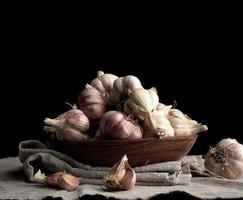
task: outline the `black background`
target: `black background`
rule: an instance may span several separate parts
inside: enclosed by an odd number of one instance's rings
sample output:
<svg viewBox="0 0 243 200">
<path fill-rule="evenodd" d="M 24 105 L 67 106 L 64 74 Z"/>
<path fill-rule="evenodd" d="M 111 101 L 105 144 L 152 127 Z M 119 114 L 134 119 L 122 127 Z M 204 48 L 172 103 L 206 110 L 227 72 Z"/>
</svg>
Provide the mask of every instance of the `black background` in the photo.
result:
<svg viewBox="0 0 243 200">
<path fill-rule="evenodd" d="M 21 26 L 6 33 L 2 65 L 1 82 L 3 102 L 1 106 L 2 115 L 0 147 L 0 156 L 17 156 L 18 143 L 23 140 L 36 139 L 44 141 L 46 136 L 42 131 L 44 117 L 55 117 L 70 108 L 64 102 L 75 103 L 80 90 L 96 76 L 96 71 L 100 70 L 120 76 L 131 74 L 139 78 L 145 88 L 156 87 L 158 91 L 161 103 L 172 104 L 176 99 L 178 108 L 195 120 L 208 125 L 209 131 L 201 133 L 190 154 L 205 154 L 210 146 L 214 146 L 219 141 L 224 138 L 235 138 L 243 144 L 242 117 L 242 74 L 240 69 L 242 65 L 242 33 L 239 26 L 231 21 L 215 20 L 210 23 L 191 23 L 186 26 L 183 21 L 176 24 L 171 23 L 170 28 L 163 27 L 163 35 L 157 34 L 156 30 L 148 29 L 152 34 L 143 36 L 139 30 L 137 34 L 126 33 L 130 40 L 126 40 L 123 36 L 117 36 L 109 34 L 111 45 L 102 37 L 98 37 L 102 31 L 93 32 L 94 36 L 88 40 L 85 35 L 78 35 L 72 30 L 68 33 L 60 32 L 64 29 L 53 30 L 49 27 L 43 29 L 32 24 L 31 32 Z M 85 41 L 85 45 L 80 40 Z"/>
</svg>

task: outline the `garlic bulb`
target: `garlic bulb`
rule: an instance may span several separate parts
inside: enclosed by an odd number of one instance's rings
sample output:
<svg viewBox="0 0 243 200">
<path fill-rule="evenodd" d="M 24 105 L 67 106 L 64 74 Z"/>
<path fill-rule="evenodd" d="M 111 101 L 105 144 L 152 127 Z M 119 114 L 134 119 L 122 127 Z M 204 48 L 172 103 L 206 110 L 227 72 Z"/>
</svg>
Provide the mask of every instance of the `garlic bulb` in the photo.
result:
<svg viewBox="0 0 243 200">
<path fill-rule="evenodd" d="M 160 113 L 156 112 L 154 114 L 153 112 L 151 117 L 152 123 L 148 122 L 147 119 L 144 121 L 144 125 L 143 126 L 145 130 L 144 131 L 144 137 L 159 137 L 160 139 L 165 138 L 173 137 L 175 136 L 175 132 L 168 119 L 165 117 L 163 112 Z"/>
<path fill-rule="evenodd" d="M 111 105 L 116 105 L 120 103 L 123 99 L 123 97 L 127 97 L 128 99 L 128 94 L 132 93 L 135 89 L 142 88 L 142 86 L 140 80 L 136 77 L 131 75 L 127 75 L 129 76 L 117 78 L 114 82 L 113 87 L 111 91 L 109 100 Z"/>
<path fill-rule="evenodd" d="M 55 133 L 57 137 L 58 140 L 73 141 L 81 141 L 86 140 L 86 134 L 90 126 L 90 124 L 89 120 L 82 111 L 76 108 L 76 106 L 72 106 L 74 107 L 70 110 L 60 115 L 56 118 L 54 119 L 46 118 L 44 122 L 47 126 L 43 129 L 49 131 L 47 132 Z"/>
<path fill-rule="evenodd" d="M 100 91 L 99 91 L 93 87 L 88 84 L 87 84 L 85 89 L 81 92 L 78 99 L 78 103 L 79 109 L 81 109 L 85 114 L 85 115 L 91 119 L 99 119 L 104 114 L 106 109 L 106 105 L 105 100 Z"/>
<path fill-rule="evenodd" d="M 128 162 L 127 156 L 125 155 L 124 155 L 121 160 L 114 165 L 109 172 L 105 175 L 103 179 L 104 181 L 105 187 L 110 190 L 130 190 L 135 186 L 136 180 L 136 175 L 132 168 L 131 167 Z"/>
<path fill-rule="evenodd" d="M 229 139 L 224 139 L 219 142 L 216 146 L 216 147 L 210 149 L 206 155 L 205 160 L 205 167 L 210 171 L 214 173 L 229 179 L 235 179 L 242 175 L 243 173 L 243 145 L 237 142 L 237 140 L 228 138 Z"/>
<path fill-rule="evenodd" d="M 194 134 L 208 130 L 208 127 L 199 123 L 194 120 L 190 119 L 187 115 L 185 115 L 180 111 L 177 109 L 170 109 L 168 113 L 167 117 L 175 131 L 175 135 L 178 136 L 185 136 Z"/>
<path fill-rule="evenodd" d="M 99 130 L 98 134 L 99 134 L 101 138 L 123 139 L 135 139 L 142 138 L 142 128 L 131 120 L 131 119 L 124 114 L 120 112 L 116 111 L 109 111 L 101 118 L 100 123 Z"/>
<path fill-rule="evenodd" d="M 102 71 L 98 71 L 97 74 L 97 78 L 93 79 L 90 84 L 92 86 L 101 92 L 101 93 L 105 98 L 105 99 L 109 98 L 109 94 L 113 86 L 114 81 L 115 81 L 118 77 L 112 74 L 104 74 L 104 72 Z"/>
<path fill-rule="evenodd" d="M 39 171 L 34 175 L 34 180 L 37 182 L 46 183 L 51 186 L 56 186 L 62 189 L 64 189 L 68 191 L 72 191 L 76 189 L 79 185 L 80 180 L 78 177 L 72 176 L 72 175 L 65 172 L 58 172 L 51 175 L 47 176 L 43 173 L 41 173 L 41 170 L 37 170 Z"/>
<path fill-rule="evenodd" d="M 152 119 L 152 113 L 156 108 L 159 102 L 159 98 L 157 94 L 157 90 L 154 88 L 147 90 L 143 88 L 138 88 L 140 89 L 135 89 L 129 96 L 129 98 L 125 103 L 123 107 L 124 112 L 126 113 L 135 115 L 136 117 L 142 121 L 146 121 L 146 123 L 149 126 L 155 127 L 154 121 Z"/>
<path fill-rule="evenodd" d="M 167 106 L 159 102 L 156 108 L 152 113 L 151 111 L 151 119 L 147 118 L 145 118 L 143 125 L 144 129 L 145 129 L 144 133 L 144 137 L 159 137 L 160 139 L 164 138 L 173 137 L 175 136 L 175 132 L 168 119 L 166 118 L 172 106 L 171 105 Z M 152 120 L 152 124 L 151 122 Z"/>
</svg>

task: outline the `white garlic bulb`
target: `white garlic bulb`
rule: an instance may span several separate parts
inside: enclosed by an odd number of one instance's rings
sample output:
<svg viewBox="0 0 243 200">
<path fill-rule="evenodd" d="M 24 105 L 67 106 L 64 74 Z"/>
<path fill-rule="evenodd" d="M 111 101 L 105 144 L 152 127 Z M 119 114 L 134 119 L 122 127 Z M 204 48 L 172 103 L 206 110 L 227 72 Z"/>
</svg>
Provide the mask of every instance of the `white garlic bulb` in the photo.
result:
<svg viewBox="0 0 243 200">
<path fill-rule="evenodd" d="M 146 119 L 143 126 L 145 130 L 144 133 L 144 137 L 158 137 L 161 139 L 165 138 L 174 137 L 175 136 L 175 132 L 168 119 L 164 116 L 166 114 L 162 111 L 155 111 L 157 112 L 152 112 L 151 118 L 152 122 L 151 124 L 147 119 Z"/>
<path fill-rule="evenodd" d="M 203 125 L 190 118 L 177 109 L 170 109 L 168 113 L 167 117 L 175 131 L 175 135 L 178 136 L 185 136 L 194 134 L 208 130 L 208 127 L 205 125 Z"/>
<path fill-rule="evenodd" d="M 144 118 L 151 117 L 151 112 L 153 112 L 156 108 L 159 102 L 159 98 L 157 94 L 157 92 L 155 88 L 150 88 L 152 89 L 147 90 L 143 88 L 137 88 L 139 89 L 135 89 L 129 96 L 129 99 L 125 102 L 124 107 L 124 112 L 129 113 L 129 114 L 132 113 L 134 114 L 141 119 L 144 120 Z"/>
<path fill-rule="evenodd" d="M 106 74 L 102 71 L 98 71 L 97 74 L 97 78 L 93 79 L 90 84 L 92 86 L 101 92 L 101 94 L 105 97 L 106 101 L 108 101 L 109 95 L 110 92 L 113 87 L 113 84 L 114 82 L 118 77 L 112 74 L 110 74 L 106 73 Z"/>
<path fill-rule="evenodd" d="M 243 145 L 237 142 L 237 140 L 228 138 L 229 139 L 224 139 L 219 142 L 216 146 L 216 147 L 210 149 L 206 155 L 205 158 L 205 168 L 214 173 L 229 179 L 235 179 L 242 175 L 243 173 Z"/>
<path fill-rule="evenodd" d="M 163 138 L 174 137 L 175 135 L 175 134 L 174 130 L 169 121 L 166 117 L 167 117 L 168 113 L 172 106 L 171 105 L 167 106 L 159 102 L 156 108 L 152 113 L 151 111 L 151 116 L 152 124 L 148 118 L 146 118 L 143 124 L 144 129 L 145 129 L 144 133 L 144 137 L 158 137 L 162 139 Z"/>
<path fill-rule="evenodd" d="M 120 103 L 123 99 L 123 97 L 128 98 L 128 95 L 134 91 L 135 89 L 142 88 L 141 82 L 140 81 L 137 77 L 130 75 L 129 75 L 125 77 L 121 77 L 115 80 L 113 86 L 112 91 L 111 89 L 109 101 L 111 105 L 116 105 Z"/>
<path fill-rule="evenodd" d="M 131 167 L 128 162 L 127 156 L 125 155 L 124 155 L 121 160 L 114 165 L 109 172 L 105 175 L 103 179 L 104 181 L 105 187 L 110 190 L 130 190 L 135 186 L 136 180 L 136 175 L 132 168 Z"/>
</svg>

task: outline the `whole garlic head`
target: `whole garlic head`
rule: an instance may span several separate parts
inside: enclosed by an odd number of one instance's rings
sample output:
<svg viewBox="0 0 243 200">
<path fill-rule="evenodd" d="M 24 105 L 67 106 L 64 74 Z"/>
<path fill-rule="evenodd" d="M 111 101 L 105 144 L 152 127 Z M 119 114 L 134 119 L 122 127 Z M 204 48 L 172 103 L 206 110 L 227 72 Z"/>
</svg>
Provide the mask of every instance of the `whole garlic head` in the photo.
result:
<svg viewBox="0 0 243 200">
<path fill-rule="evenodd" d="M 194 120 L 193 120 L 186 115 L 183 114 L 180 110 L 176 109 L 170 109 L 168 113 L 167 117 L 175 131 L 175 135 L 178 136 L 185 136 L 194 134 L 208 130 L 208 127 L 199 123 Z"/>
<path fill-rule="evenodd" d="M 219 142 L 216 146 L 216 147 L 210 149 L 206 155 L 205 158 L 205 166 L 209 171 L 229 179 L 235 179 L 242 175 L 243 173 L 243 145 L 237 142 L 237 140 L 228 138 L 229 139 L 224 139 Z"/>
<path fill-rule="evenodd" d="M 58 140 L 73 141 L 81 141 L 86 140 L 86 134 L 90 126 L 90 124 L 89 120 L 84 113 L 75 106 L 72 106 L 74 107 L 70 110 L 60 115 L 56 118 L 55 119 L 45 118 L 44 123 L 48 126 L 44 127 L 44 130 L 52 130 L 49 132 L 57 134 L 56 135 Z"/>
<path fill-rule="evenodd" d="M 78 100 L 78 106 L 85 114 L 85 115 L 91 119 L 100 119 L 101 117 L 105 112 L 106 108 L 106 104 L 105 100 L 100 91 L 93 87 L 88 84 L 87 84 L 85 89 L 80 93 Z"/>
<path fill-rule="evenodd" d="M 102 71 L 98 71 L 97 74 L 97 78 L 93 79 L 90 84 L 92 86 L 101 92 L 101 94 L 105 97 L 106 101 L 108 101 L 109 95 L 110 92 L 113 87 L 113 84 L 114 82 L 118 77 L 112 74 L 110 74 L 106 73 L 106 74 Z"/>
<path fill-rule="evenodd" d="M 123 113 L 116 111 L 109 111 L 101 118 L 100 123 L 99 130 L 99 134 L 101 138 L 121 139 L 135 139 L 142 138 L 142 128 L 138 125 L 135 123 L 128 117 Z"/>
<path fill-rule="evenodd" d="M 124 109 L 125 112 L 130 114 L 131 113 L 135 114 L 137 117 L 143 120 L 151 114 L 156 108 L 159 102 L 159 98 L 157 94 L 157 92 L 155 88 L 150 88 L 152 89 L 147 90 L 143 88 L 138 88 L 140 89 L 136 89 L 129 95 L 129 99 L 125 102 Z"/>
<path fill-rule="evenodd" d="M 109 172 L 105 175 L 103 179 L 104 181 L 105 187 L 110 190 L 130 190 L 135 186 L 136 180 L 136 175 L 132 168 L 131 167 L 128 162 L 127 156 L 125 155 L 124 155 L 121 160 L 114 165 Z"/>
<path fill-rule="evenodd" d="M 121 97 L 127 96 L 135 90 L 135 89 L 142 88 L 142 86 L 140 80 L 136 77 L 131 75 L 127 75 L 129 76 L 117 78 L 114 82 L 113 87 L 111 91 L 109 101 L 111 105 L 115 105 L 119 104 L 122 99 L 124 98 Z"/>
</svg>

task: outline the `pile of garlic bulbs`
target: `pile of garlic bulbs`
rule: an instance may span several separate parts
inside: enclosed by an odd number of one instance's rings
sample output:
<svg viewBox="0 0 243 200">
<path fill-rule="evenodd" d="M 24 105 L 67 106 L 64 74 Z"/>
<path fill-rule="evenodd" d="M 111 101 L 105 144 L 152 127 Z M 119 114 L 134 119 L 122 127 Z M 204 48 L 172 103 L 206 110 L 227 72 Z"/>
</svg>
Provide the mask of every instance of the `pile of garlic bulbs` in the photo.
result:
<svg viewBox="0 0 243 200">
<path fill-rule="evenodd" d="M 137 77 L 130 75 L 123 77 L 118 77 L 115 75 L 98 71 L 98 76 L 85 86 L 85 89 L 80 92 L 78 99 L 77 106 L 73 106 L 72 109 L 62 114 L 54 119 L 46 118 L 44 121 L 45 125 L 44 130 L 54 134 L 58 140 L 75 141 L 80 141 L 92 139 L 136 139 L 154 137 L 162 139 L 172 137 L 187 136 L 208 130 L 207 126 L 201 124 L 190 118 L 177 109 L 173 109 L 171 105 L 167 106 L 159 102 L 159 97 L 155 88 L 145 89 Z M 95 128 L 95 135 L 92 133 Z"/>
</svg>

